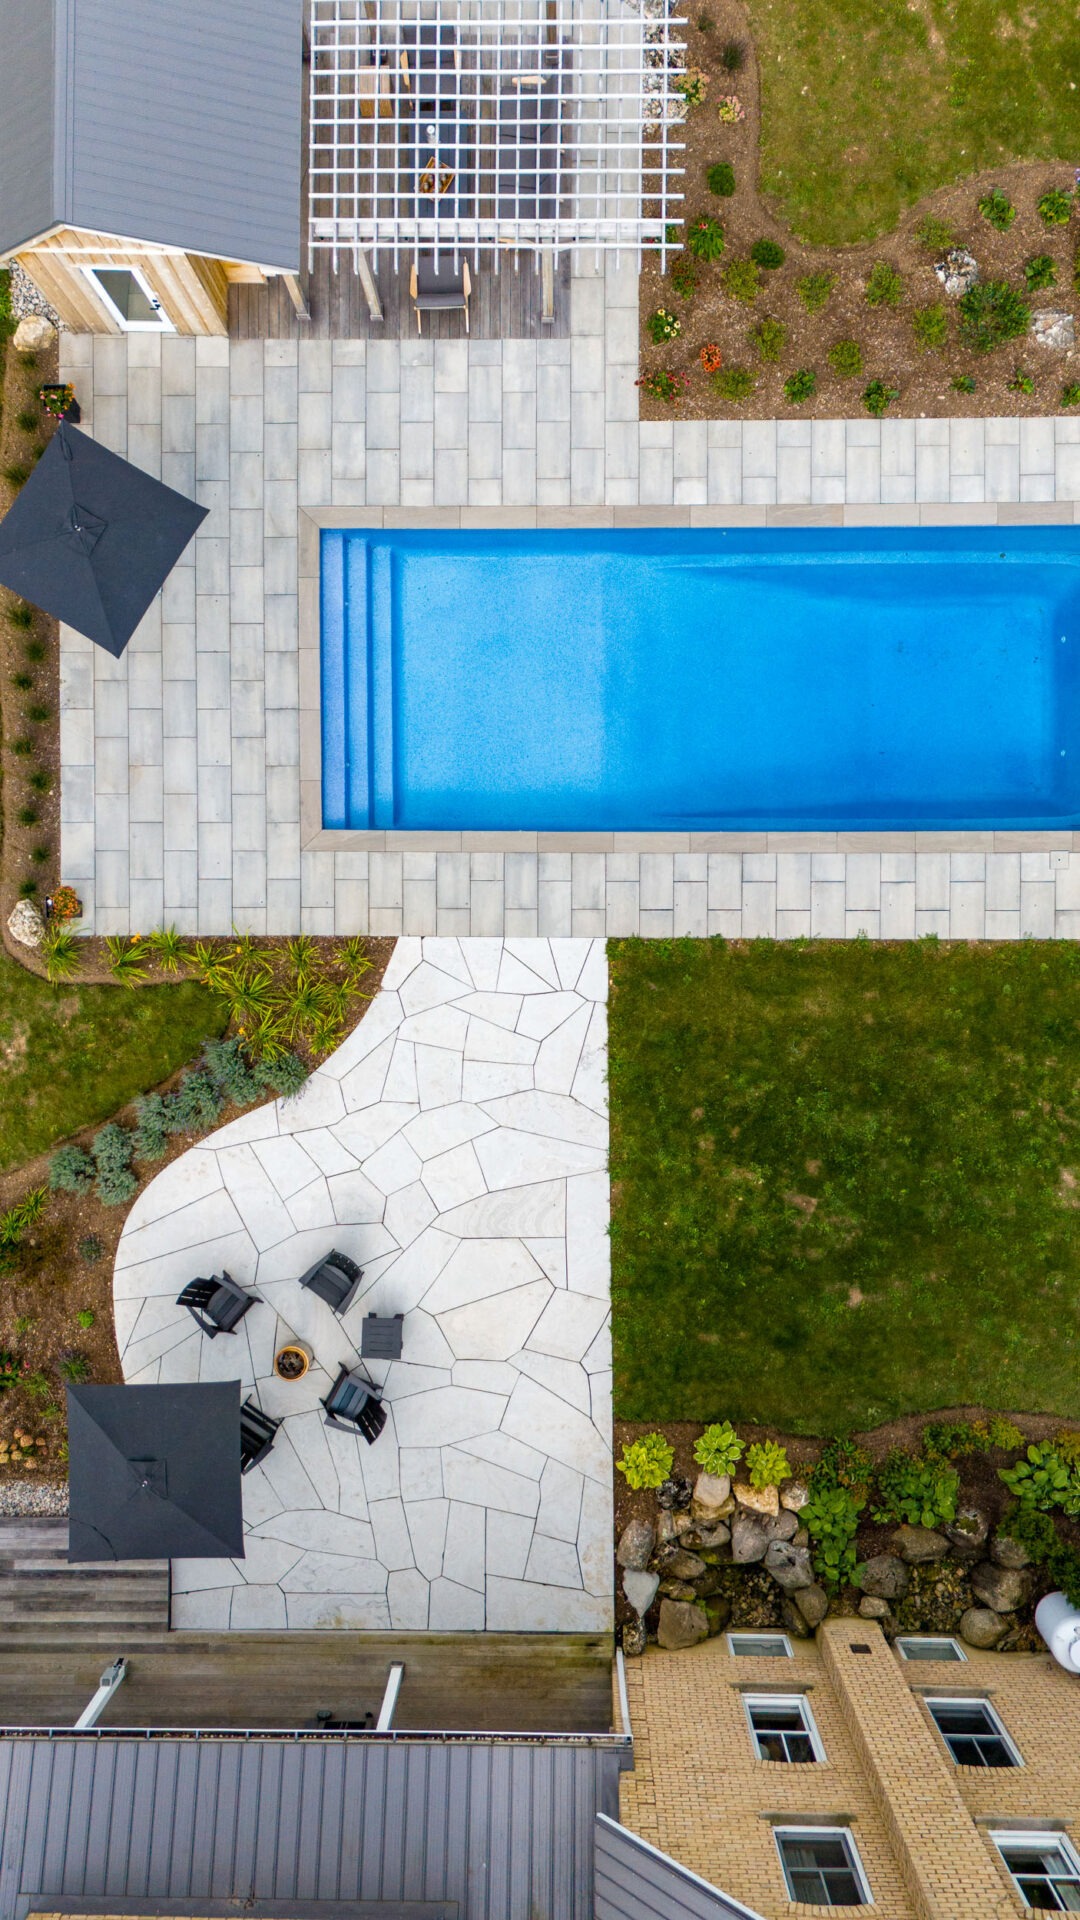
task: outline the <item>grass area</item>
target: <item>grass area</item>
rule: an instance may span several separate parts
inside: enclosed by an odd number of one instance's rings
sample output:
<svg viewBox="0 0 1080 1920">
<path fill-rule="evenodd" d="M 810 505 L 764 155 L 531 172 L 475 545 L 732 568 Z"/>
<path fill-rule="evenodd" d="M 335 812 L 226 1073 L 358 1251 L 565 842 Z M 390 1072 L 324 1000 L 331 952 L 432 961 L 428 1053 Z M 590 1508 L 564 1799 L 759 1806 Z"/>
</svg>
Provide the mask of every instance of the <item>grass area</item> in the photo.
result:
<svg viewBox="0 0 1080 1920">
<path fill-rule="evenodd" d="M 778 198 L 784 216 L 799 237 L 817 245 L 863 241 L 893 229 L 905 209 L 935 189 L 986 168 L 1018 160 L 1061 160 L 1073 165 L 1080 143 L 1080 88 L 1075 11 L 1060 0 L 873 0 L 748 0 L 748 11 L 762 76 L 761 190 Z"/>
<path fill-rule="evenodd" d="M 225 1013 L 220 1000 L 205 988 L 190 982 L 128 991 L 118 987 L 65 985 L 53 988 L 0 951 L 0 1170 L 19 1165 L 86 1125 L 104 1121 L 135 1096 L 155 1086 L 198 1053 L 204 1040 L 224 1031 Z"/>
<path fill-rule="evenodd" d="M 806 1434 L 867 1427 L 902 1414 L 967 1403 L 1078 1416 L 1080 1403 L 1080 948 L 1064 941 L 993 947 L 802 943 L 644 942 L 613 942 L 610 1055 L 616 1413 L 631 1420 L 743 1418 Z"/>
</svg>

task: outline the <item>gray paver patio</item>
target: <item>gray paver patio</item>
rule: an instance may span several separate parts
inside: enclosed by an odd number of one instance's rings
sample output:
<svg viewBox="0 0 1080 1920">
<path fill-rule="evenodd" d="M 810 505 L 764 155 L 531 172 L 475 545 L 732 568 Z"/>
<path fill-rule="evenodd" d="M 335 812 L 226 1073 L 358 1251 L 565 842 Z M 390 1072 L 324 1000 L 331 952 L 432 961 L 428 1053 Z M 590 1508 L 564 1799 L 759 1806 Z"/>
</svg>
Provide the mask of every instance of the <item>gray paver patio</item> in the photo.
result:
<svg viewBox="0 0 1080 1920">
<path fill-rule="evenodd" d="M 611 1627 L 612 1494 L 606 1073 L 606 959 L 597 941 L 401 940 L 366 1018 L 293 1101 L 271 1103 L 225 1127 L 172 1163 L 137 1199 L 118 1245 L 113 1301 L 124 1378 L 136 1383 L 236 1378 L 282 1426 L 267 1459 L 243 1478 L 246 1554 L 242 1560 L 173 1562 L 173 1626 L 186 1629 L 363 1628 L 595 1632 Z M 320 1405 L 341 1362 L 355 1363 L 364 1314 L 404 1313 L 402 1360 L 365 1363 L 383 1388 L 389 1421 L 374 1445 L 325 1426 Z M 224 1269 L 260 1297 L 233 1335 L 207 1339 L 174 1300 L 188 1279 Z M 365 1282 L 343 1321 L 296 1281 L 333 1244 L 363 1264 Z M 305 1341 L 315 1360 L 304 1381 L 285 1385 L 273 1375 L 273 1354 L 289 1336 Z"/>
</svg>

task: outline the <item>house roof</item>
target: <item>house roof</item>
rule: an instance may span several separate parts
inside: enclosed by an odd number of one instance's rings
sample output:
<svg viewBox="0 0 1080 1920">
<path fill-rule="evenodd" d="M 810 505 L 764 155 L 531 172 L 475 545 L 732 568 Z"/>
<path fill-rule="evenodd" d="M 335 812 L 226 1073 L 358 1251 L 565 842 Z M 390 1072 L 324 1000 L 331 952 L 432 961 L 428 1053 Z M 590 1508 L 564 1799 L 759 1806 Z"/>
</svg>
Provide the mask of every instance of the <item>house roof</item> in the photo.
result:
<svg viewBox="0 0 1080 1920">
<path fill-rule="evenodd" d="M 289 271 L 299 269 L 301 201 L 302 0 L 55 0 L 0 0 L 0 38 L 5 60 L 5 112 L 0 118 L 0 254 L 7 254 L 61 225 Z"/>
</svg>

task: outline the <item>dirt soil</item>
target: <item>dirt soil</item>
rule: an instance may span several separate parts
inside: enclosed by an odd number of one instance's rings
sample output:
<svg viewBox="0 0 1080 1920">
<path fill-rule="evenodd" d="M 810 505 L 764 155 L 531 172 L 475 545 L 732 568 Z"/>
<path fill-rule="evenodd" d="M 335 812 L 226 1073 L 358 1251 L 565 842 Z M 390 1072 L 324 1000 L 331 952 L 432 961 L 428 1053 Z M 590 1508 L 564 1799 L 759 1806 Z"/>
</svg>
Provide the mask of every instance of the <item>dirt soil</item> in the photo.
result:
<svg viewBox="0 0 1080 1920">
<path fill-rule="evenodd" d="M 1073 188 L 1072 170 L 1064 165 L 1021 164 L 974 176 L 921 200 L 895 233 L 859 247 L 807 247 L 797 241 L 758 192 L 759 73 L 744 9 L 734 0 L 720 0 L 710 32 L 697 29 L 698 9 L 688 8 L 686 64 L 710 75 L 706 101 L 691 109 L 677 136 L 685 140 L 682 214 L 687 224 L 707 213 L 725 227 L 725 251 L 716 264 L 694 262 L 698 288 L 690 300 L 680 298 L 655 254 L 645 256 L 639 285 L 640 365 L 643 373 L 661 369 L 689 375 L 689 387 L 674 406 L 641 391 L 641 418 L 760 419 L 868 418 L 861 396 L 871 378 L 900 391 L 889 415 L 907 418 L 1058 414 L 1063 382 L 1080 379 L 1080 347 L 1067 354 L 1051 352 L 1021 337 L 986 355 L 961 348 L 955 330 L 955 301 L 947 299 L 933 269 L 938 255 L 917 243 L 915 231 L 928 215 L 947 223 L 957 243 L 973 252 L 984 280 L 1004 278 L 1023 289 L 1023 264 L 1034 255 L 1049 254 L 1057 266 L 1057 285 L 1028 297 L 1032 309 L 1080 312 L 1073 276 L 1080 222 L 1047 229 L 1035 211 L 1038 198 L 1051 187 Z M 781 269 L 760 272 L 760 291 L 751 306 L 722 292 L 720 274 L 731 259 L 745 260 L 755 239 L 779 241 L 787 256 Z M 709 343 L 719 347 L 725 366 L 755 371 L 760 385 L 747 401 L 721 399 L 700 364 L 700 350 Z M 954 318 L 949 346 L 941 353 L 923 353 L 916 347 L 911 318 L 914 309 L 942 301 Z M 904 277 L 903 295 L 897 310 L 866 305 L 866 278 L 877 259 L 885 261 Z M 785 324 L 789 335 L 779 363 L 764 364 L 746 336 L 766 315 Z M 1002 187 L 1018 211 L 1009 231 L 998 234 L 978 213 L 977 202 L 994 184 Z M 797 296 L 797 282 L 817 271 L 838 276 L 825 311 L 810 316 Z M 838 341 L 852 339 L 861 344 L 864 372 L 853 378 L 840 378 L 828 367 L 827 352 Z M 646 321 L 662 306 L 682 322 L 681 337 L 657 348 L 646 333 Z M 794 406 L 784 398 L 783 382 L 795 369 L 813 369 L 819 383 L 811 400 Z M 722 160 L 733 164 L 737 187 L 733 197 L 719 198 L 706 188 L 706 170 Z M 742 70 L 730 76 L 720 67 L 720 48 L 730 40 L 739 40 L 747 53 Z M 737 125 L 719 123 L 717 101 L 735 92 L 747 116 Z M 1008 391 L 1018 366 L 1035 381 L 1032 394 Z M 950 382 L 963 374 L 976 378 L 974 393 L 955 392 Z"/>
</svg>

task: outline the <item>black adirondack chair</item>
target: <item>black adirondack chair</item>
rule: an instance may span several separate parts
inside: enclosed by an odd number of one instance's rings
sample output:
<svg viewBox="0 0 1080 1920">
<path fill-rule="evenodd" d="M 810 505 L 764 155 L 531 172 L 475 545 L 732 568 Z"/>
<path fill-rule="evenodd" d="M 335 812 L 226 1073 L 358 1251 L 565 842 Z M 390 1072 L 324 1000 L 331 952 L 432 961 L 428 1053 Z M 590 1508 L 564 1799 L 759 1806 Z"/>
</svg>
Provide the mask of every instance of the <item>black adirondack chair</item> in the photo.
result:
<svg viewBox="0 0 1080 1920">
<path fill-rule="evenodd" d="M 385 1426 L 386 1414 L 377 1386 L 362 1375 L 342 1365 L 330 1393 L 322 1400 L 327 1424 L 345 1431 L 359 1432 L 369 1444 L 373 1444 Z"/>
<path fill-rule="evenodd" d="M 240 1414 L 241 1440 L 241 1472 L 246 1473 L 265 1458 L 272 1448 L 281 1420 L 270 1419 L 250 1398 L 241 1405 Z"/>
<path fill-rule="evenodd" d="M 309 1269 L 299 1280 L 299 1286 L 310 1290 L 327 1304 L 340 1316 L 346 1312 L 363 1278 L 362 1269 L 348 1256 L 333 1249 Z"/>
<path fill-rule="evenodd" d="M 239 1322 L 258 1298 L 236 1284 L 226 1272 L 208 1279 L 198 1278 L 187 1285 L 177 1299 L 177 1304 L 186 1308 L 204 1333 L 211 1339 L 221 1332 L 234 1333 Z"/>
</svg>

